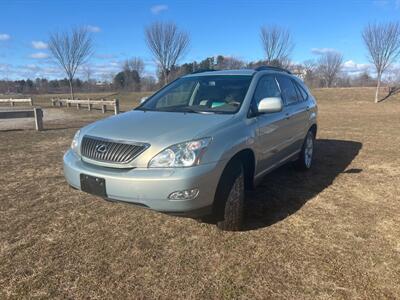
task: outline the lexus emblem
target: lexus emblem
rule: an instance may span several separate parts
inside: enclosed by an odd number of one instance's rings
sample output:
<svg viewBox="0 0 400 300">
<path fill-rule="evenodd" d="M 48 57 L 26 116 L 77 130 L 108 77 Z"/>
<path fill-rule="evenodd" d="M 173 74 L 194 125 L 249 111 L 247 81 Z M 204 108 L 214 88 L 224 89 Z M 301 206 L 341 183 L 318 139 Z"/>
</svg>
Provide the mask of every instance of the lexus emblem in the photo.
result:
<svg viewBox="0 0 400 300">
<path fill-rule="evenodd" d="M 108 149 L 107 145 L 103 144 L 98 144 L 98 146 L 97 144 L 95 148 L 96 152 L 97 152 L 101 154 L 105 153 Z"/>
</svg>

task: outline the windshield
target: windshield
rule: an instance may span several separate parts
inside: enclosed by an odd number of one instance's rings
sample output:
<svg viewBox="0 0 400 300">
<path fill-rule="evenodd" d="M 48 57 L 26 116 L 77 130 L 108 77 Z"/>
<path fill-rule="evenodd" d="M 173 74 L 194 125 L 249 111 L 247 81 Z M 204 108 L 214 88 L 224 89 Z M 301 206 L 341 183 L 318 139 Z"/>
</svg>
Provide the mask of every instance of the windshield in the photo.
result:
<svg viewBox="0 0 400 300">
<path fill-rule="evenodd" d="M 163 89 L 136 109 L 141 110 L 177 112 L 210 113 L 225 113 L 232 114 L 238 111 L 245 97 L 252 78 L 251 76 L 225 75 L 218 75 L 214 76 L 201 76 L 187 77 L 179 79 Z"/>
</svg>

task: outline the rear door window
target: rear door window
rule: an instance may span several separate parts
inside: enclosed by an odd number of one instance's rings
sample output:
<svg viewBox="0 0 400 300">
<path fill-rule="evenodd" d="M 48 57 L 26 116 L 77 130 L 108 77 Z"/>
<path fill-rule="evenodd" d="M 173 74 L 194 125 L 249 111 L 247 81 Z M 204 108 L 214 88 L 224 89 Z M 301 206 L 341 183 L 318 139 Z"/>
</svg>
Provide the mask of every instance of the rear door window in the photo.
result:
<svg viewBox="0 0 400 300">
<path fill-rule="evenodd" d="M 304 101 L 308 99 L 308 95 L 304 89 L 300 84 L 295 81 L 292 82 L 295 84 L 295 85 L 299 94 L 301 102 L 302 101 Z"/>
<path fill-rule="evenodd" d="M 289 105 L 299 102 L 300 99 L 293 82 L 292 81 L 289 77 L 281 75 L 277 76 L 283 98 L 286 104 L 287 105 Z"/>
</svg>

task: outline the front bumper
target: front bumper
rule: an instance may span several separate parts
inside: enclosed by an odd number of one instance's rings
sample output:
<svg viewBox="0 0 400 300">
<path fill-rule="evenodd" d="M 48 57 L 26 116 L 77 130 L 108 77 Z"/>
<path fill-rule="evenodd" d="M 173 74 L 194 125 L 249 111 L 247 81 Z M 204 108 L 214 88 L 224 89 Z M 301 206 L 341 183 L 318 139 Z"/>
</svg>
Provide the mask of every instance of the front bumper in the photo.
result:
<svg viewBox="0 0 400 300">
<path fill-rule="evenodd" d="M 80 174 L 84 174 L 104 178 L 106 183 L 107 199 L 127 202 L 144 206 L 157 211 L 179 215 L 192 216 L 197 216 L 204 215 L 210 212 L 213 202 L 217 185 L 224 166 L 223 162 L 202 165 L 186 168 L 157 169 L 145 168 L 121 169 L 97 166 L 84 162 L 70 149 L 64 156 L 64 174 L 67 181 L 71 186 L 77 189 L 81 189 L 80 184 Z M 167 198 L 172 192 L 189 189 L 194 188 L 199 189 L 199 194 L 195 199 L 189 200 L 171 200 Z"/>
</svg>

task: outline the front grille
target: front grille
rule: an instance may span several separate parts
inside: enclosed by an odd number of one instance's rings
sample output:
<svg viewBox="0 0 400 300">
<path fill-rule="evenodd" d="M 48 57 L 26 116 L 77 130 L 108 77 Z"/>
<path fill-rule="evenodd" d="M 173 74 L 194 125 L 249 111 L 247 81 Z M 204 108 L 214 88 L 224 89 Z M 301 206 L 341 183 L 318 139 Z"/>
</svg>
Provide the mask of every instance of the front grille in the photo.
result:
<svg viewBox="0 0 400 300">
<path fill-rule="evenodd" d="M 82 140 L 81 147 L 81 155 L 89 159 L 97 161 L 110 163 L 125 164 L 130 162 L 140 154 L 146 149 L 148 148 L 148 144 L 138 143 L 128 143 L 113 141 L 96 137 L 84 136 Z"/>
</svg>

